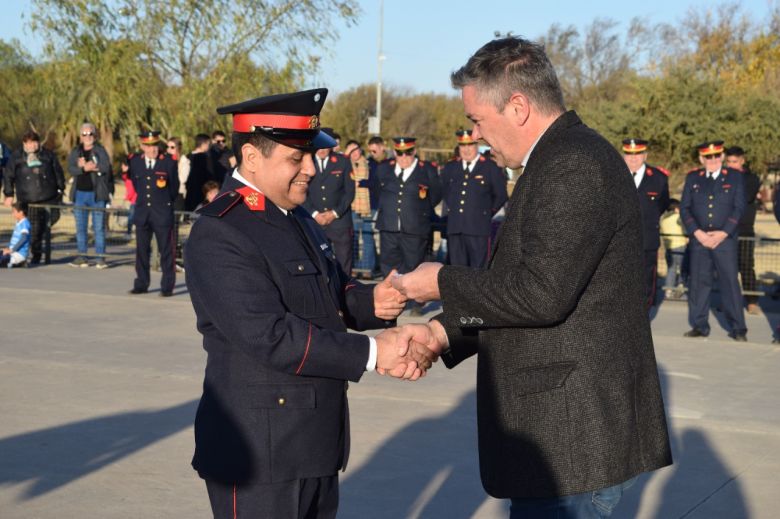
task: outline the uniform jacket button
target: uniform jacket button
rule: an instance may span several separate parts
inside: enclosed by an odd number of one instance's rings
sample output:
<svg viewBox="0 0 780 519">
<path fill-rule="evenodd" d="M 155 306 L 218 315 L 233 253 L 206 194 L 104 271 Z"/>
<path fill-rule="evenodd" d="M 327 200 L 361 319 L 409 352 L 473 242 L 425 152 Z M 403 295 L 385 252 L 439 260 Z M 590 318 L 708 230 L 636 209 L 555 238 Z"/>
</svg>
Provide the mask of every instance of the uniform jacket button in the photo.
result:
<svg viewBox="0 0 780 519">
<path fill-rule="evenodd" d="M 285 398 L 284 397 L 280 397 L 278 400 L 278 404 L 281 406 L 284 406 L 286 402 Z"/>
<path fill-rule="evenodd" d="M 344 316 L 344 312 L 340 310 L 338 312 L 339 317 L 343 318 Z"/>
<path fill-rule="evenodd" d="M 297 267 L 298 271 L 303 272 L 305 269 L 304 265 L 302 264 L 298 264 Z"/>
</svg>

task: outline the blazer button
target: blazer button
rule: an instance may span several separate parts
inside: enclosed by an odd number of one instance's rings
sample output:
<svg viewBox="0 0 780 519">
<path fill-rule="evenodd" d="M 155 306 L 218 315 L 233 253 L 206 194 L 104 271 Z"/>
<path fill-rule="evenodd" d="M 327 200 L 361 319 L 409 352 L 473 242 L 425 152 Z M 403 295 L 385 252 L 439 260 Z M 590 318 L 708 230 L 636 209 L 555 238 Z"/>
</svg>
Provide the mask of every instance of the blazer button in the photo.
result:
<svg viewBox="0 0 780 519">
<path fill-rule="evenodd" d="M 483 320 L 481 318 L 477 318 L 476 320 L 477 324 L 483 324 Z"/>
<path fill-rule="evenodd" d="M 299 264 L 298 266 L 297 264 L 297 268 L 299 272 L 303 272 L 305 269 L 304 265 L 303 264 Z"/>
<path fill-rule="evenodd" d="M 468 323 L 468 319 L 466 317 L 462 317 L 459 319 L 461 324 L 466 324 Z"/>
<path fill-rule="evenodd" d="M 284 406 L 286 402 L 285 398 L 281 397 L 278 399 L 278 403 L 280 406 Z"/>
<path fill-rule="evenodd" d="M 344 316 L 344 315 L 343 311 L 339 310 L 338 313 L 339 317 L 343 318 Z"/>
</svg>

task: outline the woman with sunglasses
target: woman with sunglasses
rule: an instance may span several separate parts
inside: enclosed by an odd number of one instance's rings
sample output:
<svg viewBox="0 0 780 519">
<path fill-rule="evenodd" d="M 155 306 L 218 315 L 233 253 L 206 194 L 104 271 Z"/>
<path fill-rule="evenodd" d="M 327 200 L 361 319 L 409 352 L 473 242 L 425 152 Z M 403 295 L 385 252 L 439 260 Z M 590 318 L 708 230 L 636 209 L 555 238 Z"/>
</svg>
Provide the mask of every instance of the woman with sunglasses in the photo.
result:
<svg viewBox="0 0 780 519">
<path fill-rule="evenodd" d="M 167 139 L 166 153 L 170 155 L 178 164 L 179 191 L 174 204 L 175 211 L 181 211 L 185 210 L 186 184 L 190 171 L 190 162 L 188 157 L 181 152 L 183 148 L 181 139 L 177 137 L 171 137 Z"/>
</svg>

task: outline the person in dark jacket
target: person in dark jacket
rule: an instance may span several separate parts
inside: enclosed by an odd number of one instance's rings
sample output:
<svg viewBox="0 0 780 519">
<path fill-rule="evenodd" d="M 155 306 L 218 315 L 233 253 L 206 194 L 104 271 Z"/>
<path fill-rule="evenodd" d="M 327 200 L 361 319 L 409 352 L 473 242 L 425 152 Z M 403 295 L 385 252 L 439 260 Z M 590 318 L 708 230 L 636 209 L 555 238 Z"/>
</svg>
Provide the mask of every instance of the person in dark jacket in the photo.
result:
<svg viewBox="0 0 780 519">
<path fill-rule="evenodd" d="M 744 298 L 749 314 L 756 315 L 760 313 L 760 309 L 758 305 L 758 295 L 755 293 L 758 289 L 755 271 L 755 260 L 754 256 L 755 246 L 755 222 L 759 201 L 758 197 L 761 186 L 761 179 L 750 170 L 746 162 L 744 149 L 738 146 L 734 146 L 726 149 L 725 163 L 727 167 L 742 173 L 746 203 L 744 212 L 738 226 L 738 234 L 740 238 L 738 247 L 737 261 L 741 279 Z"/>
<path fill-rule="evenodd" d="M 660 218 L 668 209 L 670 201 L 668 185 L 668 172 L 662 168 L 646 164 L 648 141 L 640 139 L 624 139 L 622 143 L 623 158 L 633 179 L 638 193 L 643 225 L 642 229 L 644 257 L 643 265 L 648 307 L 654 306 L 655 302 L 657 279 L 657 264 L 658 250 L 660 246 L 660 235 L 659 228 Z"/>
<path fill-rule="evenodd" d="M 327 148 L 315 151 L 314 161 L 316 173 L 309 186 L 309 195 L 302 206 L 322 228 L 333 246 L 336 257 L 345 273 L 351 275 L 353 260 L 353 229 L 351 205 L 355 196 L 355 184 L 350 160 L 342 154 Z M 329 127 L 321 129 L 335 140 L 334 133 Z"/>
<path fill-rule="evenodd" d="M 105 261 L 105 209 L 114 192 L 114 185 L 111 162 L 106 150 L 97 141 L 96 127 L 90 123 L 83 123 L 80 129 L 80 144 L 71 151 L 68 157 L 68 170 L 73 179 L 70 195 L 71 202 L 75 205 L 74 212 L 76 223 L 78 256 L 69 265 L 76 267 L 88 267 L 87 250 L 87 230 L 91 213 L 97 259 L 95 265 L 99 270 L 109 267 Z"/>
<path fill-rule="evenodd" d="M 5 205 L 10 206 L 15 195 L 18 201 L 28 204 L 56 205 L 60 203 L 65 184 L 63 171 L 58 159 L 51 151 L 41 147 L 39 135 L 33 131 L 27 131 L 22 138 L 22 148 L 13 152 L 6 164 L 3 179 L 3 189 L 5 196 Z M 27 216 L 31 226 L 31 251 L 30 264 L 37 264 L 41 261 L 43 236 L 52 219 L 57 217 L 58 213 L 46 208 L 31 207 Z"/>
<path fill-rule="evenodd" d="M 260 98 L 217 109 L 220 114 L 232 114 L 238 169 L 225 179 L 221 195 L 202 209 L 187 241 L 185 259 L 187 283 L 207 357 L 202 396 L 195 417 L 195 452 L 192 464 L 205 483 L 215 518 L 285 519 L 290 518 L 329 519 L 336 517 L 338 502 L 338 472 L 346 466 L 349 453 L 348 381 L 357 382 L 367 371 L 390 369 L 393 375 L 415 378 L 420 375 L 416 362 L 398 356 L 394 330 L 386 330 L 373 338 L 346 330 L 390 327 L 403 308 L 403 299 L 388 282 L 366 286 L 347 276 L 339 266 L 321 228 L 302 205 L 315 172 L 311 151 L 335 146 L 335 141 L 319 130 L 318 115 L 327 94 L 325 88 Z"/>
<path fill-rule="evenodd" d="M 147 292 L 150 284 L 150 257 L 152 235 L 156 239 L 160 255 L 160 265 L 162 272 L 160 297 L 169 297 L 173 295 L 176 267 L 174 254 L 176 245 L 174 221 L 174 202 L 178 194 L 179 183 L 177 164 L 170 155 L 161 153 L 158 146 L 160 132 L 155 130 L 139 133 L 142 151 L 140 154 L 131 154 L 128 158 L 128 174 L 137 193 L 136 207 L 134 215 L 134 222 L 136 226 L 136 277 L 130 294 L 142 294 Z"/>
<path fill-rule="evenodd" d="M 473 139 L 471 131 L 461 129 L 455 133 L 458 141 L 458 156 L 445 165 L 441 174 L 443 189 L 443 199 L 448 209 L 446 224 L 447 245 L 450 264 L 477 267 L 482 267 L 486 265 L 491 245 L 491 218 L 501 209 L 508 198 L 506 177 L 495 162 L 479 154 L 477 141 Z"/>
<path fill-rule="evenodd" d="M 427 325 L 412 325 L 400 333 L 400 344 L 409 336 L 439 350 L 447 368 L 477 354 L 477 415 L 481 480 L 487 492 L 494 497 L 511 499 L 511 519 L 548 517 L 589 518 L 609 516 L 639 474 L 669 465 L 672 457 L 642 278 L 641 216 L 635 188 L 618 151 L 572 111 L 566 111 L 557 77 L 541 45 L 512 36 L 489 42 L 452 75 L 453 86 L 461 89 L 466 115 L 474 122 L 473 137 L 485 139 L 498 165 L 523 170 L 507 206 L 506 216 L 486 269 L 425 263 L 414 273 L 396 277 L 393 284 L 409 297 L 424 300 L 441 299 L 443 311 Z"/>
</svg>

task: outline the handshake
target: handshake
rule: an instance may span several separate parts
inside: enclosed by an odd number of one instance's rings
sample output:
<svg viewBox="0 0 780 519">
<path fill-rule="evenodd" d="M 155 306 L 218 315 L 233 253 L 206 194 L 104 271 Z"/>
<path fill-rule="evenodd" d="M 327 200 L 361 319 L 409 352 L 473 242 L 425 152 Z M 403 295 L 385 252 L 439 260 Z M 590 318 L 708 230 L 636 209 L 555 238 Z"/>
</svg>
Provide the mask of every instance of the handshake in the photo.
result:
<svg viewBox="0 0 780 519">
<path fill-rule="evenodd" d="M 376 371 L 382 375 L 387 375 L 405 380 L 416 380 L 425 375 L 427 371 L 449 345 L 445 330 L 439 322 L 434 320 L 427 324 L 410 324 L 400 327 L 385 330 L 375 337 L 377 344 L 377 354 Z"/>
</svg>

